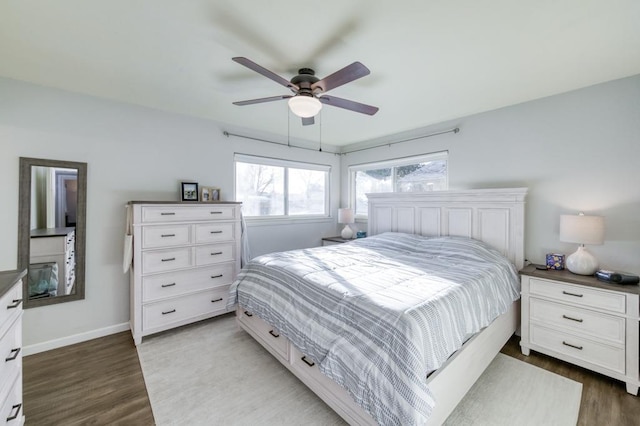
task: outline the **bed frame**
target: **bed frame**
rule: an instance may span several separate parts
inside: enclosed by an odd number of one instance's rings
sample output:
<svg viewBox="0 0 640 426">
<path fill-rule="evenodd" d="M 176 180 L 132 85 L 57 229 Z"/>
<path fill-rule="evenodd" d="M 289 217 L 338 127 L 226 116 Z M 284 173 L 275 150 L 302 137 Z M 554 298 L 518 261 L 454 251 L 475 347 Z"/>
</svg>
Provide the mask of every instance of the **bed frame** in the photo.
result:
<svg viewBox="0 0 640 426">
<path fill-rule="evenodd" d="M 491 189 L 427 192 L 423 193 L 398 193 L 368 194 L 368 235 L 374 235 L 389 231 L 403 232 L 428 236 L 464 236 L 484 241 L 500 251 L 513 262 L 519 270 L 524 266 L 524 207 L 527 188 Z M 499 317 L 490 325 L 470 339 L 439 369 L 427 378 L 427 382 L 436 400 L 436 406 L 429 420 L 430 425 L 442 424 L 493 359 L 520 324 L 519 301 L 515 301 L 508 312 Z M 238 307 L 238 323 L 324 401 L 350 424 L 367 425 L 376 424 L 372 417 L 354 402 L 345 390 L 321 374 L 315 365 L 307 360 L 291 343 L 278 335 L 267 323 Z"/>
</svg>

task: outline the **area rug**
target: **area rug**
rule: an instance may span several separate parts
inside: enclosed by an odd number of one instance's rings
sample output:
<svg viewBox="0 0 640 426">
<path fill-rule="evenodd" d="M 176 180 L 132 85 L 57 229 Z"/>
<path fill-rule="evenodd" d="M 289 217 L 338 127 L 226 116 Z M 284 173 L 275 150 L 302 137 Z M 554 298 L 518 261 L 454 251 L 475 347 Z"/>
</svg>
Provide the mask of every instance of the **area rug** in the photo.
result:
<svg viewBox="0 0 640 426">
<path fill-rule="evenodd" d="M 160 426 L 178 425 L 345 425 L 344 421 L 244 331 L 238 327 L 232 314 L 144 338 L 137 349 L 156 424 Z M 575 425 L 578 417 L 582 388 L 581 384 L 499 353 L 487 369 L 447 420 L 447 425 Z"/>
</svg>

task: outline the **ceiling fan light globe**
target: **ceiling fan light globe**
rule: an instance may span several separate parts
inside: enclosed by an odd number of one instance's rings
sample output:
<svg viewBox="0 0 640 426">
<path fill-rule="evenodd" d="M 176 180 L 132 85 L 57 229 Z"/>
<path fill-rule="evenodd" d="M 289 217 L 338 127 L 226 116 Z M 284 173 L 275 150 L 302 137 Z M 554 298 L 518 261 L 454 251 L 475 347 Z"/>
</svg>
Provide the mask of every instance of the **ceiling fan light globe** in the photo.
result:
<svg viewBox="0 0 640 426">
<path fill-rule="evenodd" d="M 289 99 L 288 104 L 290 109 L 296 116 L 304 118 L 312 117 L 318 114 L 322 108 L 322 104 L 317 98 L 310 96 L 303 96 L 299 95 L 293 97 Z"/>
</svg>

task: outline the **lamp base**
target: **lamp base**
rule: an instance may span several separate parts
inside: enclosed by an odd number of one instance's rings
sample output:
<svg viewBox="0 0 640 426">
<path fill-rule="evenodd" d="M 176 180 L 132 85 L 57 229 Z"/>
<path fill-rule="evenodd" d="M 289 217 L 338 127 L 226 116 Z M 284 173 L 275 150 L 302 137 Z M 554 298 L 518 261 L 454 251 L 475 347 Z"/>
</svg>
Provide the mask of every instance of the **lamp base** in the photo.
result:
<svg viewBox="0 0 640 426">
<path fill-rule="evenodd" d="M 353 231 L 349 226 L 347 223 L 341 233 L 341 237 L 344 239 L 352 239 L 353 237 Z"/>
<path fill-rule="evenodd" d="M 580 246 L 576 252 L 568 256 L 566 260 L 566 267 L 571 273 L 582 275 L 593 275 L 598 268 L 598 261 L 593 255 L 586 250 L 584 246 Z"/>
</svg>

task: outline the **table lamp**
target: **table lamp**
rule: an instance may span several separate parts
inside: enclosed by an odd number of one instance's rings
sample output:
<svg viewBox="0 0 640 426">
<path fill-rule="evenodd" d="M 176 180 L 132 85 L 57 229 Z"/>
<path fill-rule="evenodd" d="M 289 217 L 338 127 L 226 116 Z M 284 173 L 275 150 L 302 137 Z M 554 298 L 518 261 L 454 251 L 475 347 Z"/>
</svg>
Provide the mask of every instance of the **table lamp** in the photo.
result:
<svg viewBox="0 0 640 426">
<path fill-rule="evenodd" d="M 340 208 L 338 212 L 338 222 L 341 224 L 345 224 L 345 226 L 341 233 L 341 237 L 345 239 L 349 239 L 353 238 L 353 231 L 348 224 L 354 223 L 354 217 L 352 209 L 348 208 Z"/>
<path fill-rule="evenodd" d="M 584 275 L 593 275 L 598 268 L 598 261 L 592 254 L 588 252 L 584 246 L 586 244 L 603 244 L 604 240 L 604 218 L 601 216 L 587 216 L 582 213 L 578 215 L 561 215 L 559 237 L 560 241 L 580 244 L 576 252 L 568 256 L 566 260 L 566 266 L 569 271 L 575 274 Z"/>
</svg>

